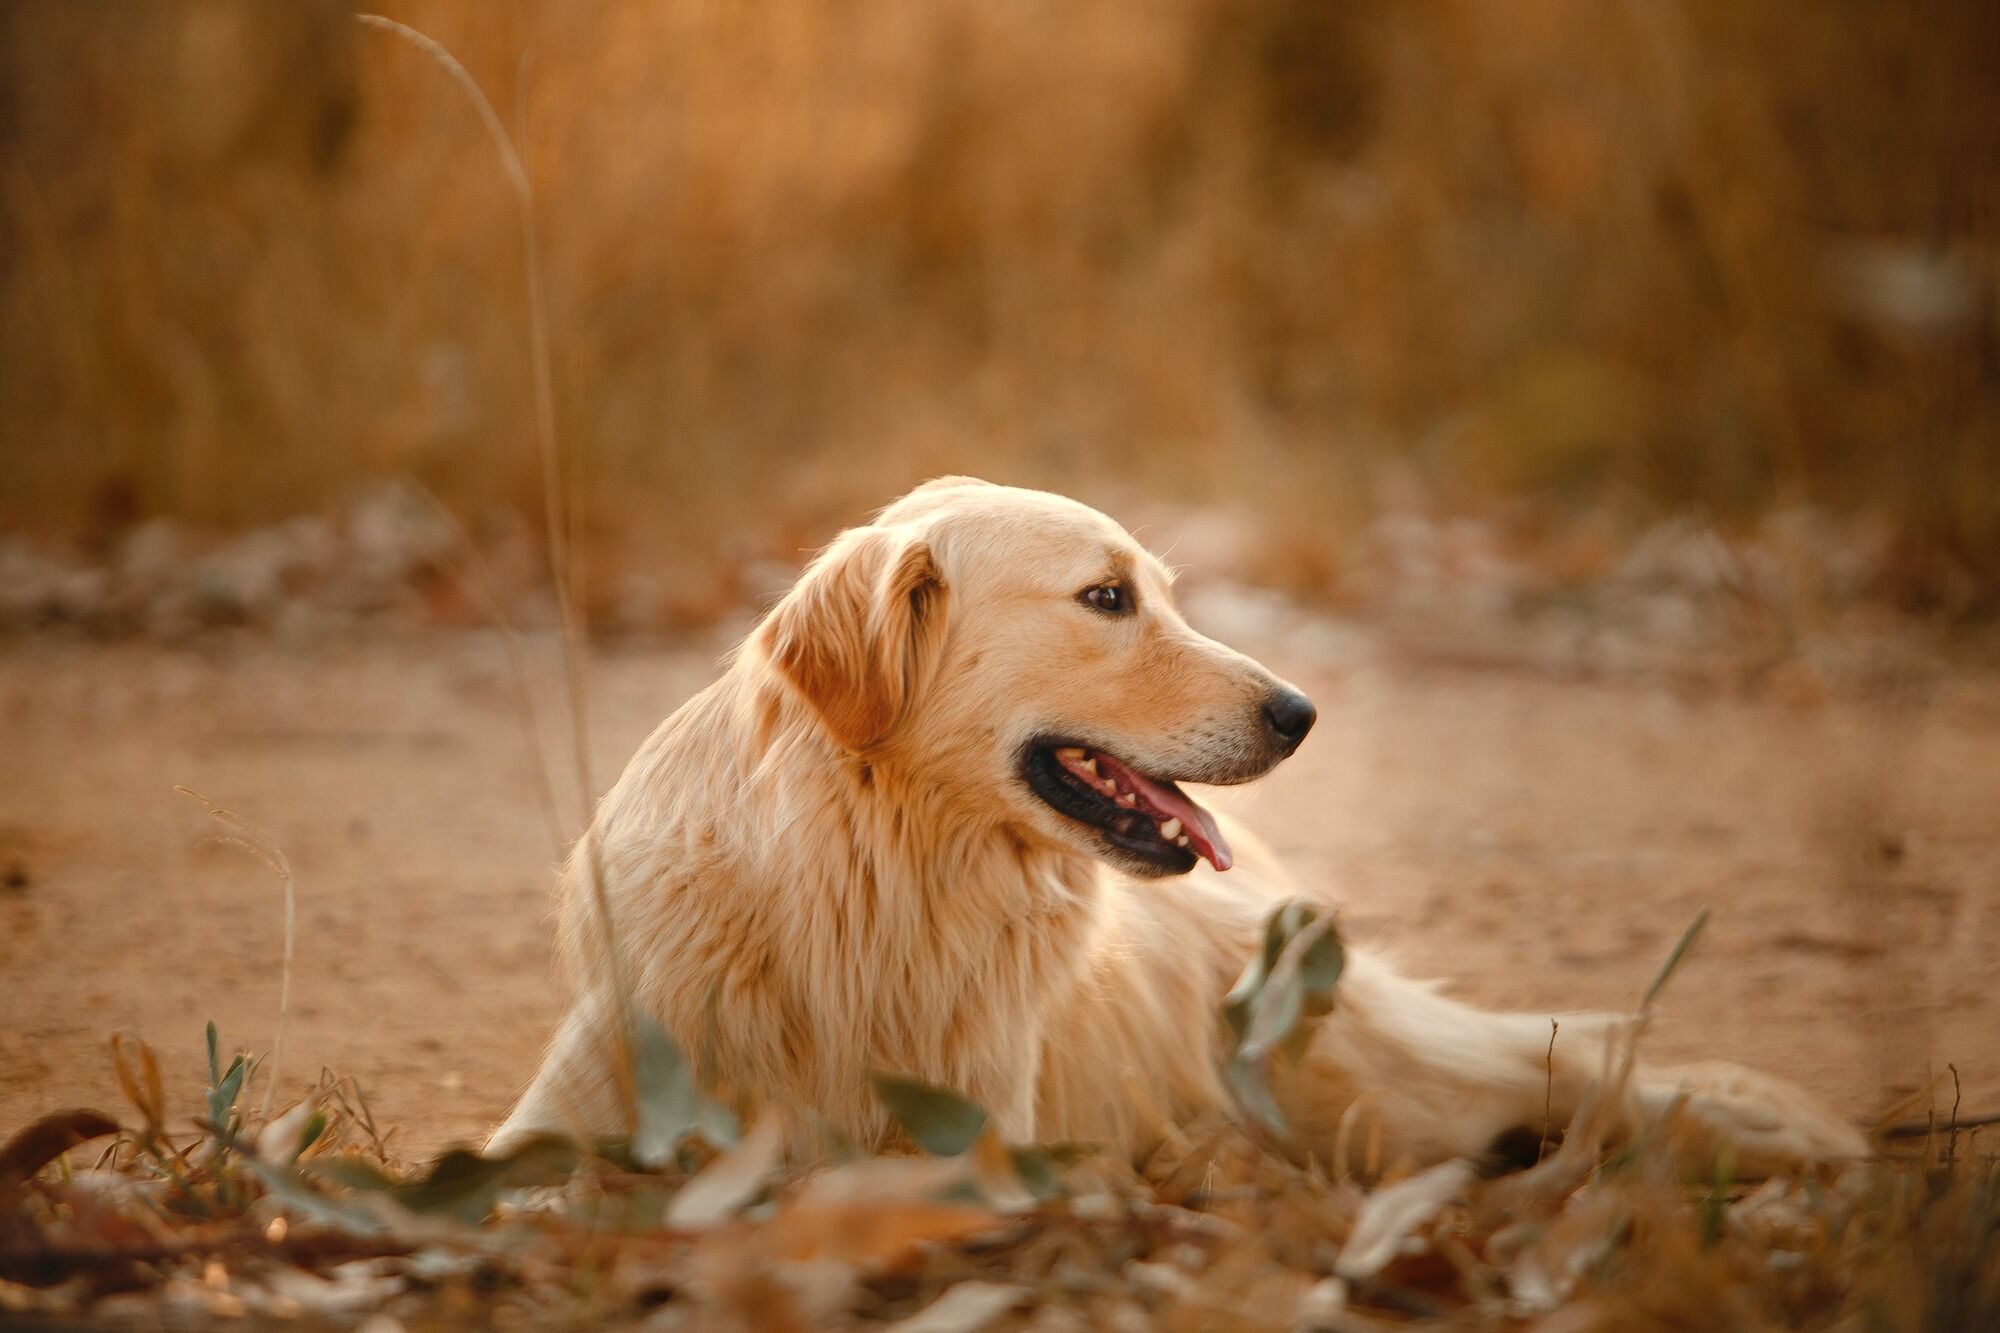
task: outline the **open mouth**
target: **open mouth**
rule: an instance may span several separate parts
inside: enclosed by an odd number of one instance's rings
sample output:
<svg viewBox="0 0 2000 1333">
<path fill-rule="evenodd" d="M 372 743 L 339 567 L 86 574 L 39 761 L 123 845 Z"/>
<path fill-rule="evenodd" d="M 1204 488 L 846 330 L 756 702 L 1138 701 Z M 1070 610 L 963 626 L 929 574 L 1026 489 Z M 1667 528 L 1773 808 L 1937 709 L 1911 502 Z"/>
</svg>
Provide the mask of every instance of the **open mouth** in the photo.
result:
<svg viewBox="0 0 2000 1333">
<path fill-rule="evenodd" d="M 1029 748 L 1024 772 L 1032 791 L 1060 814 L 1094 828 L 1109 846 L 1161 873 L 1182 873 L 1193 868 L 1197 857 L 1207 859 L 1219 872 L 1231 868 L 1233 856 L 1212 815 L 1181 791 L 1172 780 L 1148 776 L 1106 752 L 1068 743 L 1041 743 Z"/>
</svg>

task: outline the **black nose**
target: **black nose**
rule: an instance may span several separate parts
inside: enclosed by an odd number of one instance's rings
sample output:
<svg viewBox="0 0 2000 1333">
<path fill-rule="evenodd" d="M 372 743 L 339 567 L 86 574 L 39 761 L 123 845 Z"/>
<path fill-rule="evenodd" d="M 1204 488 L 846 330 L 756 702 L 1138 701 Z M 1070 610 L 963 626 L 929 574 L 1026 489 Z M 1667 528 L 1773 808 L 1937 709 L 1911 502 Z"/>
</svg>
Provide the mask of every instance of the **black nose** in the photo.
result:
<svg viewBox="0 0 2000 1333">
<path fill-rule="evenodd" d="M 1279 689 L 1266 700 L 1263 707 L 1265 721 L 1287 754 L 1296 749 L 1313 726 L 1317 716 L 1316 707 L 1302 694 L 1290 689 Z"/>
</svg>

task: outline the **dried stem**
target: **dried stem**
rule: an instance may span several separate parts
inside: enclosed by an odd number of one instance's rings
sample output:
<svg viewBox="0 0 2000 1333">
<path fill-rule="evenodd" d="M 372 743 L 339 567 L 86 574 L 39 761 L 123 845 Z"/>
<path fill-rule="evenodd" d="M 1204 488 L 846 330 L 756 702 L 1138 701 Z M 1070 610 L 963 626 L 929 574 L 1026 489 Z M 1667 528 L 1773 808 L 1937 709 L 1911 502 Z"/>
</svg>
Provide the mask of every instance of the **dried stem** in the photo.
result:
<svg viewBox="0 0 2000 1333">
<path fill-rule="evenodd" d="M 578 778 L 583 834 L 577 858 L 598 923 L 610 986 L 620 1058 L 613 1063 L 627 1107 L 636 1111 L 630 1042 L 631 1008 L 621 959 L 616 948 L 596 842 L 591 835 L 595 788 L 589 763 L 586 697 L 584 687 L 584 625 L 572 582 L 574 570 L 570 527 L 575 515 L 565 513 L 563 476 L 556 432 L 552 363 L 532 185 L 514 142 L 475 78 L 441 43 L 414 28 L 377 14 L 358 14 L 362 25 L 399 37 L 427 56 L 451 77 L 472 104 L 498 154 L 517 204 L 528 309 L 531 370 L 552 578 L 561 623 L 566 688 L 572 735 L 572 757 Z"/>
<path fill-rule="evenodd" d="M 1538 1143 L 1537 1164 L 1543 1159 L 1549 1143 L 1552 1130 L 1553 1108 L 1553 1051 L 1559 1030 L 1559 1021 L 1551 1017 L 1551 1033 L 1545 1058 L 1545 1105 L 1544 1122 Z"/>
</svg>

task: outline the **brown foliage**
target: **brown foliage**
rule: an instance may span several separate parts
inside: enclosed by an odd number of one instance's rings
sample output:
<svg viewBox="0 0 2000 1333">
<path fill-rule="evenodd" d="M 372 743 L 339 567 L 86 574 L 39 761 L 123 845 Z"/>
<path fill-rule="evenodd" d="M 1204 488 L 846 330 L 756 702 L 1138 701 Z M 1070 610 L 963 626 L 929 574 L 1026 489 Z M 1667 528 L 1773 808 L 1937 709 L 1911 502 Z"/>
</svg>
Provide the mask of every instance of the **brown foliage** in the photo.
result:
<svg viewBox="0 0 2000 1333">
<path fill-rule="evenodd" d="M 1447 507 L 1700 507 L 1731 516 L 1799 500 L 1888 511 L 1898 533 L 1882 590 L 1918 602 L 1977 603 L 2000 565 L 1993 254 L 1999 24 L 1991 7 L 1932 0 L 1897 6 L 1320 5 L 1293 0 L 1011 6 L 643 5 L 624 0 L 496 7 L 435 1 L 387 6 L 464 57 L 524 146 L 541 220 L 563 438 L 579 453 L 600 559 L 671 569 L 747 545 L 787 553 L 921 475 L 962 469 L 1091 493 L 1124 487 L 1254 508 L 1283 550 L 1326 550 L 1386 473 L 1410 468 Z M 426 61 L 325 3 L 103 7 L 28 0 L 0 17 L 0 407 L 5 518 L 76 534 L 160 511 L 228 525 L 321 508 L 368 477 L 412 473 L 459 508 L 534 508 L 535 464 L 518 237 L 505 184 L 476 119 Z M 1322 556 L 1281 563 L 1310 581 Z"/>
</svg>

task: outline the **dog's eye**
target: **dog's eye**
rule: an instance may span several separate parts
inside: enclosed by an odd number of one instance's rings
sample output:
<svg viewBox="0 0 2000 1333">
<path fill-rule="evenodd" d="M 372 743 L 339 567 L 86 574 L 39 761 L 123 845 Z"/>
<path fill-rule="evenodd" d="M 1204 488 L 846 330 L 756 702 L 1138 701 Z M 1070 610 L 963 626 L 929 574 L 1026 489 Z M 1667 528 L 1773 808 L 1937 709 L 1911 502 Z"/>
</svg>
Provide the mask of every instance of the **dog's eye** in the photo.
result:
<svg viewBox="0 0 2000 1333">
<path fill-rule="evenodd" d="M 1107 614 L 1122 615 L 1133 609 L 1133 600 L 1130 592 L 1120 584 L 1102 584 L 1085 589 L 1080 595 L 1082 600 L 1092 608 Z"/>
</svg>

